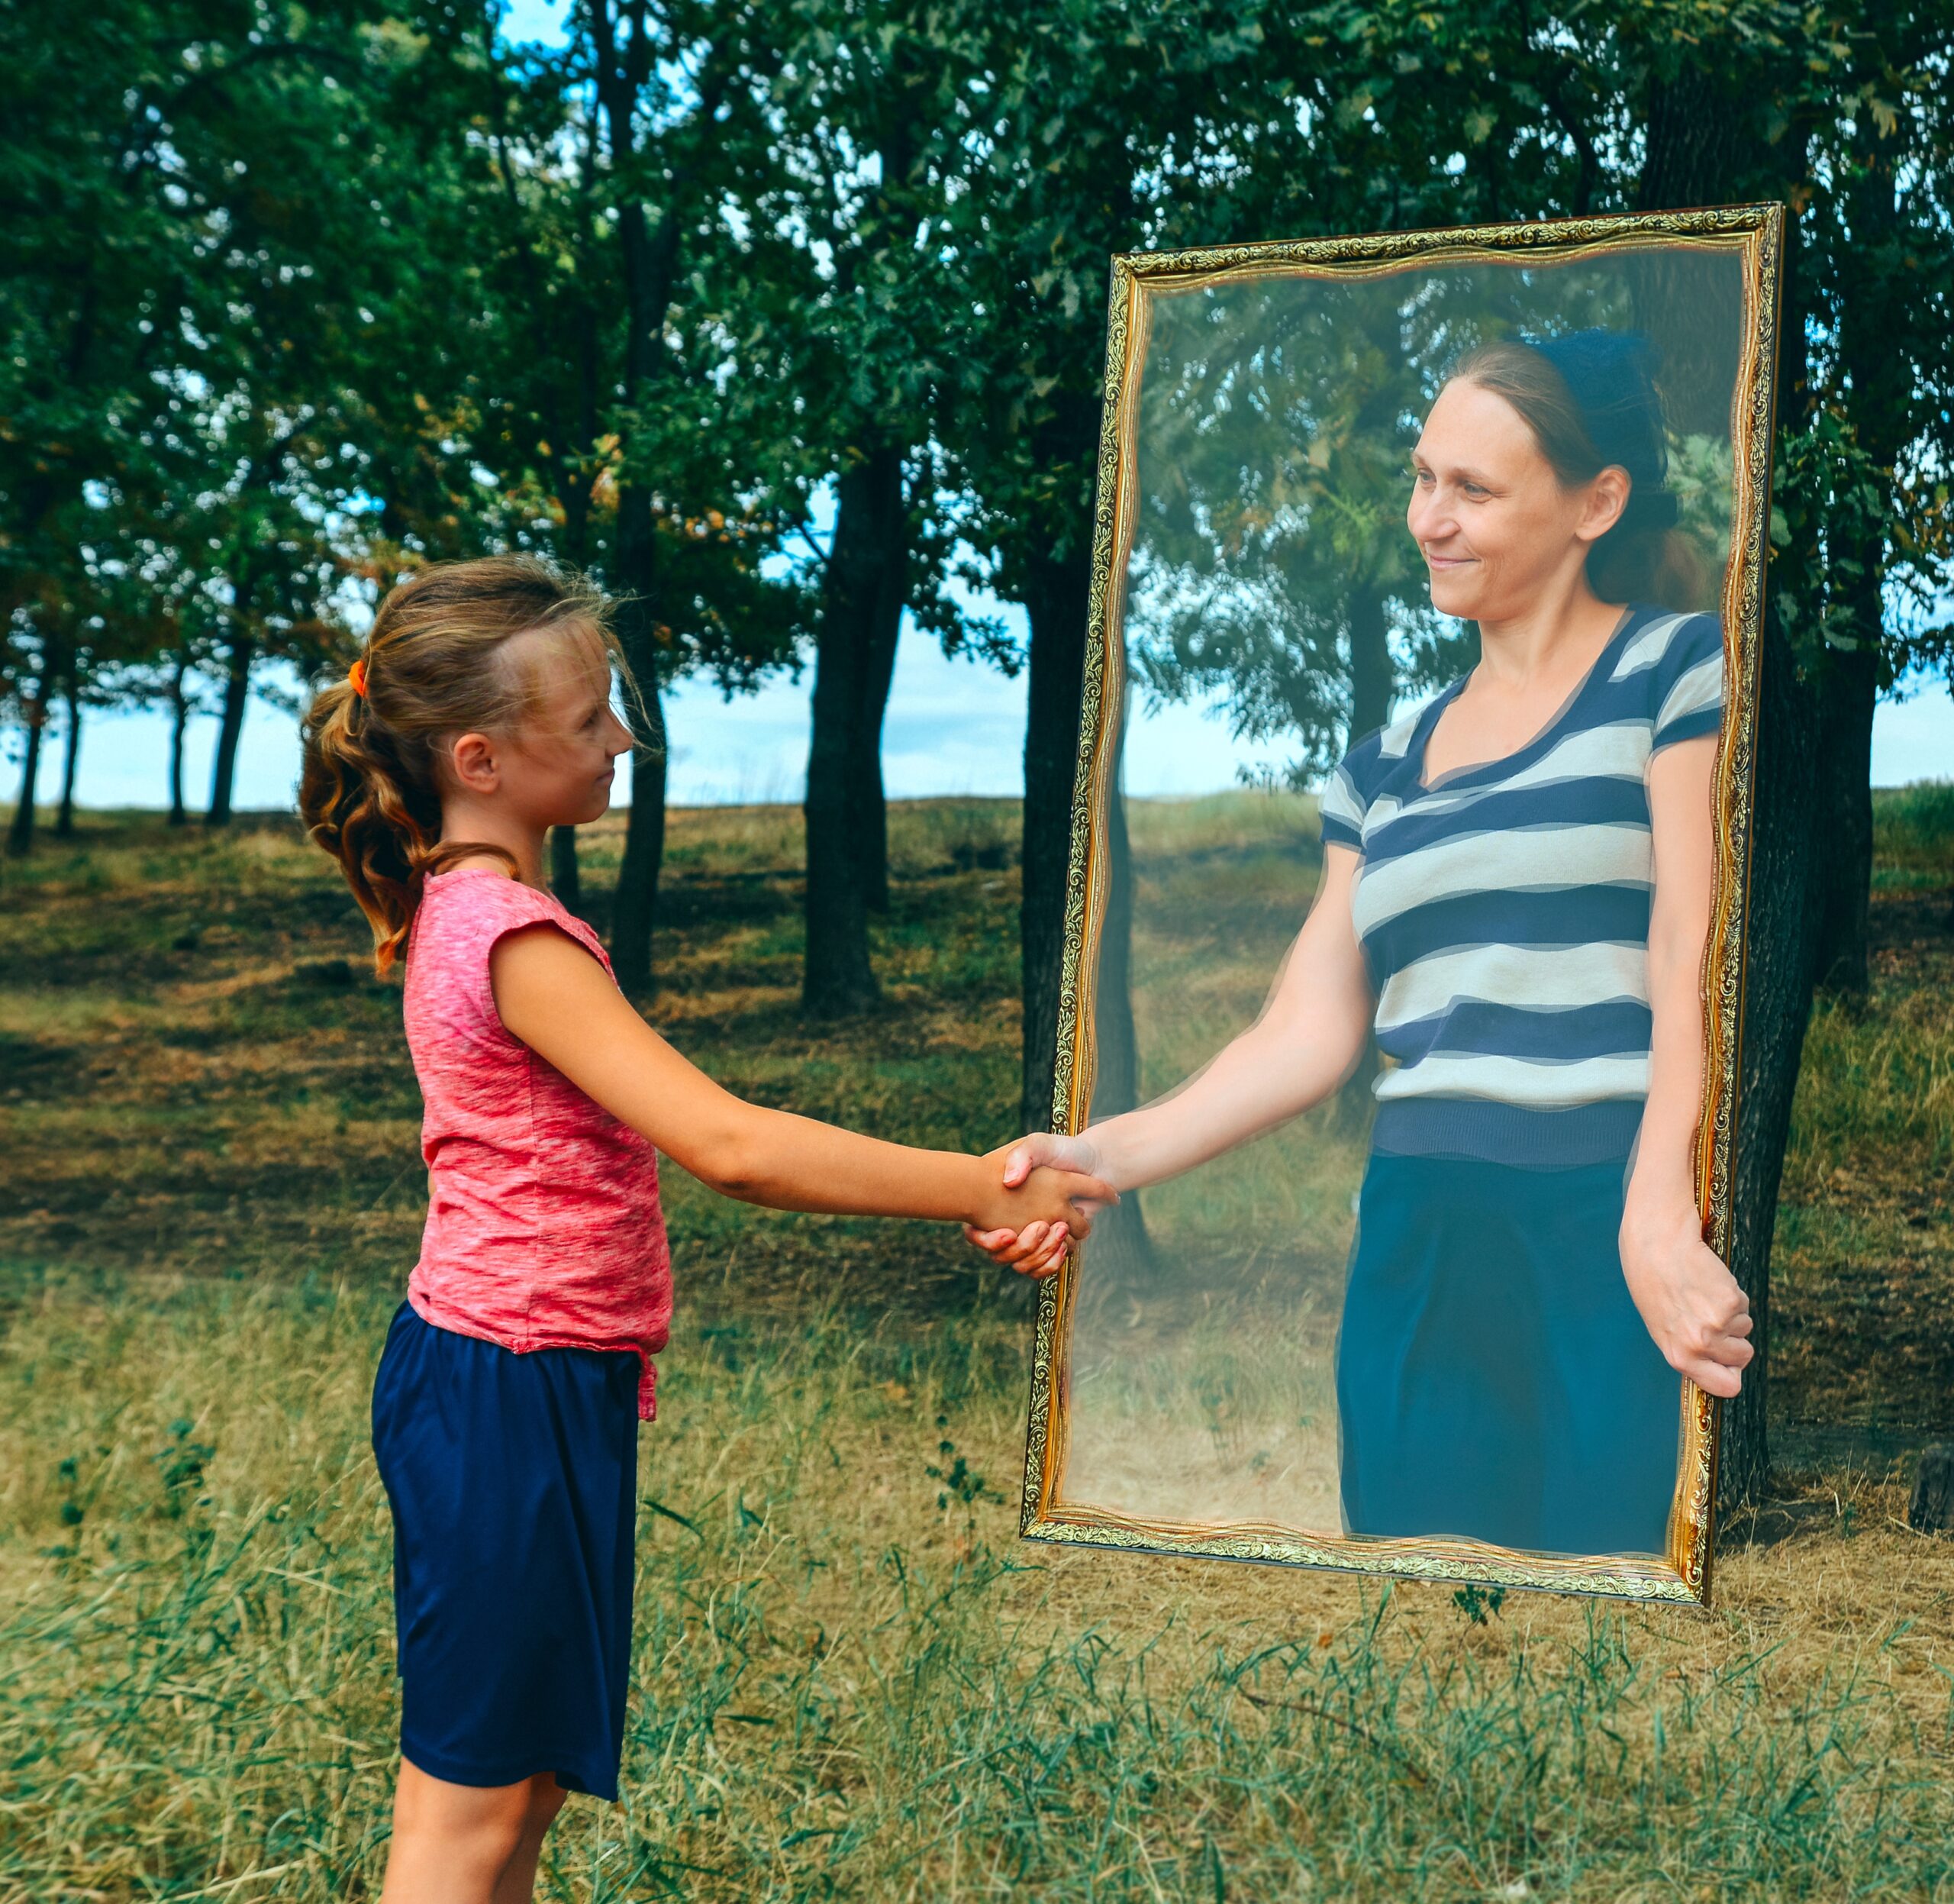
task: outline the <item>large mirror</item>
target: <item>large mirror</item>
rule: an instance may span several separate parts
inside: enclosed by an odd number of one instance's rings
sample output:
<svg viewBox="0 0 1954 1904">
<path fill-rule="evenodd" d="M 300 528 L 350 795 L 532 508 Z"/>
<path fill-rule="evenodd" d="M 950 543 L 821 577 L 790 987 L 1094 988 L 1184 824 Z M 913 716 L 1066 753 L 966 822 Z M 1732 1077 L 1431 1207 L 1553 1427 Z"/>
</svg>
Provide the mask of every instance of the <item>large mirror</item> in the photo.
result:
<svg viewBox="0 0 1954 1904">
<path fill-rule="evenodd" d="M 1663 1599 L 1707 1599 L 1717 1396 L 1740 1383 L 1749 1322 L 1724 1267 L 1781 215 L 1772 206 L 1126 256 L 1115 260 L 1054 1128 L 1091 1141 L 1127 1190 L 1042 1291 L 1022 1522 L 1033 1538 Z"/>
</svg>

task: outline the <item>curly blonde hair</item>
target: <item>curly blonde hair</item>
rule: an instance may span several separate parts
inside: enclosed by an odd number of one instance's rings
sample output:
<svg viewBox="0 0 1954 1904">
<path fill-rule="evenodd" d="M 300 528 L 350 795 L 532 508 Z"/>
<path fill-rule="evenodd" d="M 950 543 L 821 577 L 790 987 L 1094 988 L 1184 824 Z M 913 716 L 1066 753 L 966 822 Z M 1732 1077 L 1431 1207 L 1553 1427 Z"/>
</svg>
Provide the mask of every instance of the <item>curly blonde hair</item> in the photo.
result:
<svg viewBox="0 0 1954 1904">
<path fill-rule="evenodd" d="M 430 566 L 395 587 L 380 605 L 360 658 L 363 679 L 341 679 L 318 692 L 305 715 L 299 808 L 309 837 L 336 860 L 373 934 L 376 973 L 385 974 L 401 955 L 424 879 L 463 857 L 487 854 L 515 863 L 501 847 L 440 838 L 441 792 L 437 763 L 442 741 L 469 731 L 512 734 L 534 713 L 543 692 L 532 671 L 513 667 L 501 651 L 514 637 L 537 629 L 558 630 L 588 663 L 630 679 L 604 595 L 585 579 L 533 557 L 503 556 Z"/>
</svg>

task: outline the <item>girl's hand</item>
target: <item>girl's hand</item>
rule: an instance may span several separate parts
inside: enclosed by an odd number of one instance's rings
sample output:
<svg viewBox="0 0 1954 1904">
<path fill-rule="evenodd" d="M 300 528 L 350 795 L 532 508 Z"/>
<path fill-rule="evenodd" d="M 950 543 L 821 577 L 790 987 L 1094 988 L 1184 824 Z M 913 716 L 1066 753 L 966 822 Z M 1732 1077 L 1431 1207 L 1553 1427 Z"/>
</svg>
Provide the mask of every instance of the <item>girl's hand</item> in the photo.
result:
<svg viewBox="0 0 1954 1904">
<path fill-rule="evenodd" d="M 1701 1239 L 1700 1221 L 1693 1203 L 1641 1207 L 1631 1198 L 1623 1216 L 1620 1238 L 1622 1263 L 1627 1286 L 1651 1336 L 1671 1366 L 1709 1394 L 1732 1399 L 1740 1389 L 1742 1370 L 1752 1358 L 1752 1321 L 1747 1298 L 1724 1263 Z"/>
<path fill-rule="evenodd" d="M 1103 1199 L 1080 1199 L 1078 1203 L 1086 1221 L 1075 1227 L 1063 1221 L 988 1228 L 968 1224 L 963 1227 L 966 1239 L 990 1255 L 994 1262 L 1040 1280 L 1057 1270 L 1072 1234 L 1086 1234 L 1092 1216 L 1107 1202 L 1117 1201 L 1116 1192 Z M 1101 1167 L 1095 1147 L 1086 1137 L 1033 1132 L 1014 1144 L 988 1154 L 986 1161 L 1001 1160 L 1001 1180 L 1008 1187 L 1022 1184 L 1033 1170 L 1044 1167 L 1096 1176 Z"/>
<path fill-rule="evenodd" d="M 1061 1224 L 1079 1237 L 1089 1233 L 1093 1215 L 1098 1209 L 1118 1200 L 1117 1191 L 1096 1176 L 1071 1169 L 1040 1166 L 1020 1173 L 1017 1186 L 1007 1186 L 998 1176 L 990 1176 L 966 1225 L 966 1232 L 1022 1231 L 1034 1224 L 1047 1231 Z M 995 1166 L 995 1153 L 982 1160 L 986 1166 Z"/>
</svg>

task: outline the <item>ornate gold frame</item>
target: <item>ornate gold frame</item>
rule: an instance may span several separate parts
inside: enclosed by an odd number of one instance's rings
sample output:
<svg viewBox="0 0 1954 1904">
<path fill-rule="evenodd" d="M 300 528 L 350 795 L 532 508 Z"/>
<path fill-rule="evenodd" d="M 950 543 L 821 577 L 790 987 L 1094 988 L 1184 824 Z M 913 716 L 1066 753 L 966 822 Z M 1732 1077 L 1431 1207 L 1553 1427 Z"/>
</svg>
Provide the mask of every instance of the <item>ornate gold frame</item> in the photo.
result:
<svg viewBox="0 0 1954 1904">
<path fill-rule="evenodd" d="M 1707 1024 L 1704 1112 L 1698 1155 L 1698 1197 L 1707 1241 L 1724 1254 L 1731 1230 L 1731 1177 L 1750 826 L 1784 208 L 1769 203 L 1686 211 L 1503 224 L 1116 256 L 1112 261 L 1103 415 L 1058 1025 L 1053 1128 L 1079 1129 L 1094 1074 L 1091 996 L 1107 885 L 1101 826 L 1116 750 L 1106 744 L 1108 715 L 1119 706 L 1124 642 L 1116 640 L 1126 555 L 1133 531 L 1133 425 L 1153 295 L 1238 274 L 1372 275 L 1427 263 L 1526 253 L 1560 258 L 1656 244 L 1737 250 L 1744 262 L 1745 337 L 1733 404 L 1735 488 L 1732 554 L 1722 602 L 1730 693 L 1716 766 L 1716 900 L 1704 973 Z M 1066 1444 L 1067 1359 L 1076 1258 L 1040 1287 L 1020 1531 L 1035 1540 L 1708 1605 L 1711 1589 L 1718 1435 L 1718 1405 L 1688 1381 L 1680 1383 L 1683 1447 L 1666 1564 L 1620 1556 L 1542 1557 L 1451 1538 L 1409 1540 L 1306 1536 L 1280 1527 L 1235 1525 L 1225 1529 L 1149 1522 L 1051 1501 Z"/>
</svg>

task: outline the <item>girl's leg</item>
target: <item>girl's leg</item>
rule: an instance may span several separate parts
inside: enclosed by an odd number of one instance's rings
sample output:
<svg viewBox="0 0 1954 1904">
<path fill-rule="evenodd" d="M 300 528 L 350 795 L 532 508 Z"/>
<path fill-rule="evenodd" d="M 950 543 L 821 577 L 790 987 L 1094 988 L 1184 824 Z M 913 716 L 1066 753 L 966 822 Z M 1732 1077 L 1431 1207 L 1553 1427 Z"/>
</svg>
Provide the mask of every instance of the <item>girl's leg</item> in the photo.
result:
<svg viewBox="0 0 1954 1904">
<path fill-rule="evenodd" d="M 392 1836 L 380 1904 L 520 1904 L 528 1898 L 543 1835 L 565 1795 L 548 1773 L 504 1786 L 478 1788 L 434 1778 L 403 1759 L 396 1793 Z M 521 1864 L 521 1888 L 508 1888 Z"/>
<path fill-rule="evenodd" d="M 529 1781 L 530 1795 L 529 1811 L 518 1845 L 494 1893 L 492 1904 L 530 1904 L 543 1840 L 569 1795 L 551 1774 L 540 1774 Z"/>
</svg>

